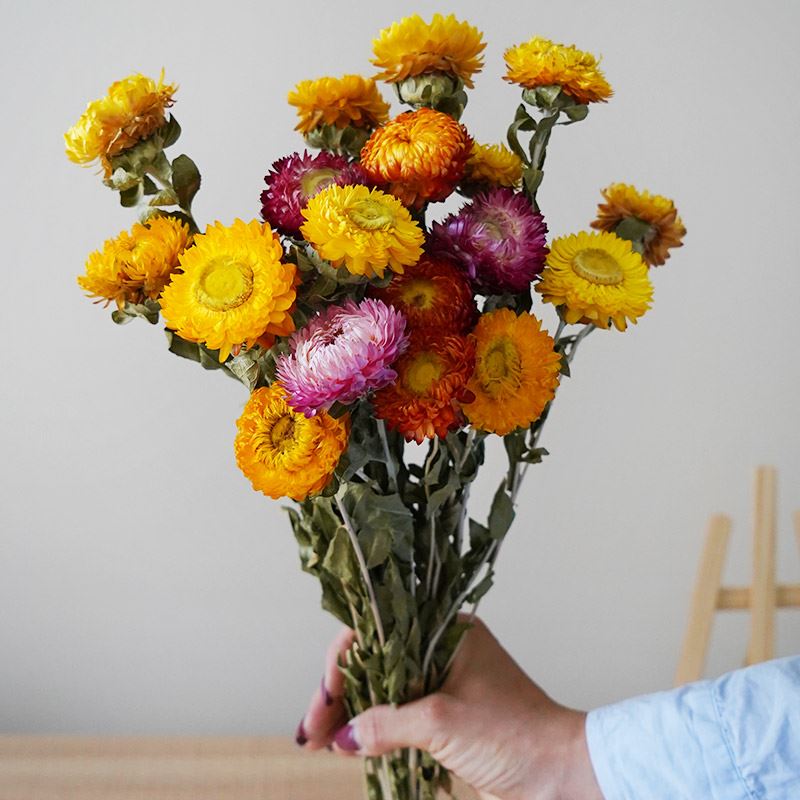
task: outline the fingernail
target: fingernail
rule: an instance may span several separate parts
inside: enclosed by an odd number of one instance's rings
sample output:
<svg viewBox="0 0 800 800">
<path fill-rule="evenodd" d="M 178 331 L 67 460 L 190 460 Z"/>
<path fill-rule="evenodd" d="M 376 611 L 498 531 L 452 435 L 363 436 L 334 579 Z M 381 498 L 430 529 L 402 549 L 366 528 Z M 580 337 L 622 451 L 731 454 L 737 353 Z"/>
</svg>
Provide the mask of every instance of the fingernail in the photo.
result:
<svg viewBox="0 0 800 800">
<path fill-rule="evenodd" d="M 334 740 L 338 746 L 343 750 L 351 752 L 356 751 L 360 748 L 355 729 L 351 722 L 338 730 L 334 736 Z"/>
<path fill-rule="evenodd" d="M 324 676 L 323 675 L 321 682 L 321 689 L 324 699 L 326 706 L 331 706 L 333 703 L 333 697 L 327 689 Z"/>
<path fill-rule="evenodd" d="M 295 741 L 298 745 L 302 746 L 306 744 L 308 740 L 302 719 L 296 731 Z"/>
</svg>

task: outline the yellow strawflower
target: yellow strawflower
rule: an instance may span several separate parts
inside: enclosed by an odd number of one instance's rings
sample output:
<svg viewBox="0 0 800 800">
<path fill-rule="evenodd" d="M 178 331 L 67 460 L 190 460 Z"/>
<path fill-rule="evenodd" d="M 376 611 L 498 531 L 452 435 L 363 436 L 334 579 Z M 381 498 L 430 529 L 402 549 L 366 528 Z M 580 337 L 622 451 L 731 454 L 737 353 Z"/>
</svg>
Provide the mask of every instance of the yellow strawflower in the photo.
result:
<svg viewBox="0 0 800 800">
<path fill-rule="evenodd" d="M 294 265 L 282 262 L 283 250 L 278 237 L 268 225 L 255 221 L 247 223 L 237 219 L 230 227 L 218 222 L 208 228 L 204 234 L 195 237 L 193 246 L 184 251 L 180 259 L 181 273 L 177 273 L 161 295 L 161 307 L 167 326 L 186 340 L 205 343 L 210 349 L 219 350 L 219 359 L 222 363 L 232 351 L 237 351 L 244 342 L 249 348 L 264 334 L 287 335 L 295 329 L 292 317 L 296 296 L 296 269 Z"/>
<path fill-rule="evenodd" d="M 346 75 L 340 78 L 326 77 L 315 80 L 304 80 L 297 84 L 294 90 L 289 93 L 288 102 L 297 109 L 299 121 L 295 129 L 305 134 L 322 125 L 332 125 L 339 128 L 352 127 L 371 130 L 388 120 L 389 106 L 382 98 L 373 79 L 355 75 Z"/>
<path fill-rule="evenodd" d="M 465 86 L 473 88 L 472 75 L 481 70 L 483 63 L 480 55 L 486 46 L 480 31 L 466 22 L 457 20 L 453 14 L 445 17 L 438 13 L 433 15 L 431 22 L 427 23 L 417 14 L 407 17 L 383 30 L 373 42 L 374 59 L 372 63 L 383 70 L 375 78 L 392 83 L 397 83 L 411 77 L 433 72 L 447 73 L 462 81 Z"/>
<path fill-rule="evenodd" d="M 597 233 L 581 232 L 576 235 L 563 236 L 554 240 L 546 260 L 546 265 L 535 288 L 543 296 L 543 300 L 555 305 L 567 323 L 592 323 L 598 327 L 609 328 L 612 323 L 619 331 L 625 331 L 628 321 L 635 323 L 649 308 L 653 291 L 646 265 L 639 254 L 632 250 L 630 242 L 608 232 Z"/>
<path fill-rule="evenodd" d="M 473 142 L 472 148 L 466 164 L 464 177 L 462 183 L 470 185 L 496 187 L 518 188 L 521 183 L 523 167 L 521 159 L 507 147 L 502 144 L 484 145 Z"/>
<path fill-rule="evenodd" d="M 286 497 L 299 501 L 322 490 L 328 483 L 348 442 L 349 416 L 335 419 L 323 410 L 310 418 L 292 409 L 286 401 L 283 387 L 277 382 L 268 387 L 259 388 L 251 395 L 237 424 L 238 431 L 234 445 L 237 464 L 254 488 L 275 499 Z"/>
<path fill-rule="evenodd" d="M 527 42 L 510 48 L 504 54 L 507 67 L 506 81 L 518 84 L 527 89 L 555 85 L 561 86 L 564 93 L 575 99 L 578 103 L 605 102 L 612 94 L 612 90 L 599 68 L 599 61 L 590 53 L 581 51 L 573 46 L 565 46 L 540 37 L 535 37 Z"/>
<path fill-rule="evenodd" d="M 92 252 L 88 257 L 84 275 L 78 277 L 78 283 L 86 292 L 88 296 L 115 302 L 120 309 L 127 303 L 140 304 L 146 299 L 156 300 L 178 266 L 180 255 L 190 242 L 190 233 L 187 225 L 171 217 L 156 217 L 144 224 L 135 224 L 130 232 L 123 231 L 116 238 L 107 240 L 102 250 Z"/>
<path fill-rule="evenodd" d="M 360 185 L 331 185 L 311 199 L 302 213 L 306 221 L 301 227 L 301 233 L 322 257 L 337 267 L 342 266 L 352 274 L 383 277 L 385 269 L 401 274 L 405 266 L 415 264 L 421 256 L 424 233 L 398 199 L 379 190 Z"/>
<path fill-rule="evenodd" d="M 559 381 L 560 355 L 554 351 L 554 341 L 541 327 L 540 321 L 532 314 L 524 313 L 518 316 L 511 309 L 499 309 L 482 315 L 473 333 L 476 343 L 474 372 L 466 387 L 476 397 L 472 403 L 461 403 L 464 413 L 475 428 L 504 435 L 518 428 L 526 428 L 540 416 L 546 405 L 553 397 Z"/>
<path fill-rule="evenodd" d="M 647 191 L 639 191 L 633 186 L 621 183 L 615 183 L 601 191 L 606 202 L 599 204 L 597 218 L 590 226 L 596 229 L 615 233 L 627 221 L 644 223 L 637 226 L 642 235 L 643 258 L 651 266 L 663 265 L 669 256 L 669 249 L 682 246 L 682 240 L 687 232 L 672 200 L 661 195 L 652 195 Z"/>
<path fill-rule="evenodd" d="M 111 173 L 110 158 L 130 148 L 153 133 L 166 122 L 165 110 L 171 106 L 177 85 L 165 83 L 163 70 L 157 82 L 141 74 L 133 74 L 112 84 L 104 97 L 90 102 L 80 119 L 64 136 L 67 156 L 75 163 L 87 165 L 99 159 L 107 178 Z"/>
</svg>

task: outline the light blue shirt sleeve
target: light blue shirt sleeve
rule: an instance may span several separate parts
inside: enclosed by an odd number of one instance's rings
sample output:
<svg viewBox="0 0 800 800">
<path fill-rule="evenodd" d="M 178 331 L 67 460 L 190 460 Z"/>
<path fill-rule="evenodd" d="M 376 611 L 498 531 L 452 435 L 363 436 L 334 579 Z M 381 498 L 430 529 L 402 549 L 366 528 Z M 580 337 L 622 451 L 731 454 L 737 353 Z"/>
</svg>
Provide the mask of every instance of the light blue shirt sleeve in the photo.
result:
<svg viewBox="0 0 800 800">
<path fill-rule="evenodd" d="M 718 679 L 698 682 L 673 690 L 635 698 L 591 711 L 585 720 L 588 749 L 598 783 L 606 800 L 800 800 L 800 655 L 733 671 Z"/>
</svg>

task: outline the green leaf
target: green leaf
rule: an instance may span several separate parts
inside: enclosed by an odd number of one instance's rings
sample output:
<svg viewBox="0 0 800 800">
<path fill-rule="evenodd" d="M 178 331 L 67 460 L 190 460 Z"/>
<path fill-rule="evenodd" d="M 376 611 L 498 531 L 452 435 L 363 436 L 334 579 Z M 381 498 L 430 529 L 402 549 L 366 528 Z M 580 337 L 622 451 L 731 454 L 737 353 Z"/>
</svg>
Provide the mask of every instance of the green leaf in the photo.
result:
<svg viewBox="0 0 800 800">
<path fill-rule="evenodd" d="M 569 362 L 565 354 L 562 353 L 559 372 L 566 377 L 570 377 L 571 375 L 570 367 Z"/>
<path fill-rule="evenodd" d="M 565 124 L 569 124 L 583 120 L 588 116 L 589 108 L 586 104 L 567 105 L 563 110 L 570 121 L 569 123 L 562 123 Z"/>
<path fill-rule="evenodd" d="M 543 171 L 535 168 L 528 168 L 523 173 L 523 180 L 526 190 L 529 195 L 534 196 L 542 182 L 544 174 Z"/>
<path fill-rule="evenodd" d="M 502 539 L 505 535 L 510 527 L 515 515 L 513 504 L 503 485 L 498 488 L 493 500 L 489 516 L 488 525 L 490 534 L 493 539 Z"/>
<path fill-rule="evenodd" d="M 391 552 L 393 541 L 392 531 L 388 528 L 363 528 L 358 535 L 358 539 L 367 564 L 367 567 L 371 569 L 384 563 Z"/>
<path fill-rule="evenodd" d="M 161 136 L 164 148 L 168 147 L 177 141 L 181 133 L 181 127 L 176 118 L 171 114 L 165 125 L 159 129 L 158 134 Z"/>
<path fill-rule="evenodd" d="M 195 196 L 201 185 L 201 175 L 195 163 L 184 154 L 177 157 L 172 163 L 172 184 L 181 207 L 188 211 Z"/>
<path fill-rule="evenodd" d="M 519 460 L 530 464 L 536 464 L 541 462 L 545 456 L 549 455 L 549 452 L 544 448 L 535 448 L 524 453 Z"/>
<path fill-rule="evenodd" d="M 142 181 L 143 193 L 147 196 L 151 196 L 157 194 L 159 190 L 157 185 L 148 175 L 144 175 Z"/>
<path fill-rule="evenodd" d="M 259 383 L 260 372 L 256 357 L 251 351 L 245 351 L 232 359 L 225 365 L 248 389 L 252 393 Z"/>
<path fill-rule="evenodd" d="M 140 197 L 142 189 L 142 185 L 138 183 L 125 190 L 120 191 L 120 203 L 122 206 L 127 208 L 136 206 Z"/>
<path fill-rule="evenodd" d="M 358 568 L 352 548 L 348 533 L 344 525 L 339 525 L 329 545 L 322 564 L 323 569 L 345 583 L 356 586 L 358 579 Z"/>
<path fill-rule="evenodd" d="M 486 544 L 492 537 L 488 528 L 470 517 L 469 522 L 469 529 L 470 545 L 473 550 L 477 550 Z"/>
<path fill-rule="evenodd" d="M 487 574 L 472 590 L 466 598 L 466 603 L 474 604 L 478 602 L 489 590 L 493 584 L 494 573 L 490 570 Z"/>
</svg>

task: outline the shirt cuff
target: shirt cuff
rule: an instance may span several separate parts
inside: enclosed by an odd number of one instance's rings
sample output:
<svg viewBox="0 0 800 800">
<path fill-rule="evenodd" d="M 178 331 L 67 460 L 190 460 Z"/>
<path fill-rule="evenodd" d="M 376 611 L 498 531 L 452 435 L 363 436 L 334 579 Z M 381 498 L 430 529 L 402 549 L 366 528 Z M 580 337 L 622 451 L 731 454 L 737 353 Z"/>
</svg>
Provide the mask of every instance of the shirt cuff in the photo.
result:
<svg viewBox="0 0 800 800">
<path fill-rule="evenodd" d="M 712 694 L 712 681 L 701 681 L 675 690 L 638 697 L 591 711 L 586 718 L 586 735 L 590 757 L 597 781 L 606 800 L 728 800 L 753 800 L 738 770 L 723 734 Z"/>
</svg>

